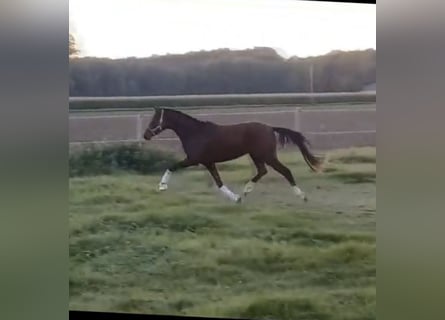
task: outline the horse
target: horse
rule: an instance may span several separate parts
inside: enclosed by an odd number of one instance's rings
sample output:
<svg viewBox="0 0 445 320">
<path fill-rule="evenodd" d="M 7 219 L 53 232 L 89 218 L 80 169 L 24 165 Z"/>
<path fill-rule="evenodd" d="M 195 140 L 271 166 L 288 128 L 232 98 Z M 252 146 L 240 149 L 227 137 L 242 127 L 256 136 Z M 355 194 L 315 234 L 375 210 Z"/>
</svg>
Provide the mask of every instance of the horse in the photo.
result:
<svg viewBox="0 0 445 320">
<path fill-rule="evenodd" d="M 159 183 L 159 191 L 164 191 L 168 189 L 168 183 L 173 172 L 190 167 L 201 165 L 205 167 L 209 172 L 220 191 L 228 198 L 237 203 L 241 203 L 241 196 L 232 192 L 223 182 L 217 169 L 216 164 L 236 159 L 248 154 L 253 161 L 257 172 L 246 184 L 243 191 L 244 197 L 252 192 L 256 183 L 267 174 L 266 164 L 274 169 L 284 177 L 292 188 L 296 196 L 301 197 L 304 201 L 308 201 L 306 194 L 297 186 L 294 178 L 289 168 L 282 164 L 277 157 L 277 141 L 283 146 L 289 143 L 297 145 L 301 152 L 305 161 L 311 170 L 315 172 L 321 172 L 321 161 L 311 153 L 308 147 L 310 143 L 300 132 L 281 127 L 274 127 L 258 122 L 249 122 L 230 125 L 219 125 L 212 122 L 199 120 L 187 114 L 174 109 L 155 107 L 153 115 L 143 135 L 144 139 L 148 141 L 165 130 L 169 129 L 175 132 L 182 144 L 183 149 L 186 155 L 185 159 L 174 164 L 165 171 Z"/>
</svg>

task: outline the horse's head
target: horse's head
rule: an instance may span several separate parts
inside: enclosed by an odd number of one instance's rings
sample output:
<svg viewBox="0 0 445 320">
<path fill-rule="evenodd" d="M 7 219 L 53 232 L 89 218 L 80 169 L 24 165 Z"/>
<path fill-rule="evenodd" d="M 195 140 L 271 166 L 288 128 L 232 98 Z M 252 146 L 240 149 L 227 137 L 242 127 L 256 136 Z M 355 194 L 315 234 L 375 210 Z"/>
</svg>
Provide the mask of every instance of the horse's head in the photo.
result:
<svg viewBox="0 0 445 320">
<path fill-rule="evenodd" d="M 178 135 L 183 137 L 189 134 L 195 130 L 202 127 L 203 122 L 177 110 L 160 108 L 154 107 L 155 112 L 144 134 L 145 140 L 149 140 L 163 131 L 167 129 L 171 129 Z"/>
<path fill-rule="evenodd" d="M 155 107 L 155 109 L 154 107 L 155 112 L 146 130 L 145 129 L 144 138 L 145 140 L 149 140 L 153 137 L 157 135 L 161 132 L 166 129 L 166 120 L 164 116 L 165 111 L 164 109 Z"/>
</svg>

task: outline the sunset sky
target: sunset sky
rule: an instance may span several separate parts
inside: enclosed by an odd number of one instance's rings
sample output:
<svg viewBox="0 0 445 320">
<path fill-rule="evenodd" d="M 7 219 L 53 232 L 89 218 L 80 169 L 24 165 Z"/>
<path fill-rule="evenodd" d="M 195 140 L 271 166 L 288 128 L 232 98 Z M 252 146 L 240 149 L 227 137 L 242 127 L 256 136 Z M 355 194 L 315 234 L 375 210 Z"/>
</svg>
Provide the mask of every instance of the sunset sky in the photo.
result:
<svg viewBox="0 0 445 320">
<path fill-rule="evenodd" d="M 280 0 L 70 0 L 70 30 L 75 36 L 82 56 L 92 56 L 116 58 L 133 57 L 147 57 L 154 54 L 161 55 L 222 48 L 239 49 L 258 47 L 272 47 L 285 57 L 294 56 L 303 57 L 324 54 L 334 50 L 348 50 L 376 48 L 376 6 L 369 4 L 358 4 Z"/>
</svg>

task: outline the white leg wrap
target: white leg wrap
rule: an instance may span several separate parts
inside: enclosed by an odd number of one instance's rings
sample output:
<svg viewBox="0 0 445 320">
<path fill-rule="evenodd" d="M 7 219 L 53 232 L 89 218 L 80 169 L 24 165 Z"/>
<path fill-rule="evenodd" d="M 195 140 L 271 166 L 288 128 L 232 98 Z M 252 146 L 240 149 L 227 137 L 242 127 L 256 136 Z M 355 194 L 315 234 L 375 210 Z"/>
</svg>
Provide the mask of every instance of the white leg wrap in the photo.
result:
<svg viewBox="0 0 445 320">
<path fill-rule="evenodd" d="M 305 198 L 305 194 L 304 193 L 299 187 L 295 186 L 291 187 L 293 188 L 295 194 L 303 199 Z"/>
<path fill-rule="evenodd" d="M 169 181 L 172 173 L 171 171 L 167 169 L 161 179 L 161 183 L 166 184 L 168 184 Z"/>
<path fill-rule="evenodd" d="M 166 190 L 168 187 L 168 183 L 170 179 L 172 173 L 171 171 L 167 169 L 161 179 L 159 186 L 159 190 L 162 191 Z"/>
<path fill-rule="evenodd" d="M 245 186 L 243 191 L 245 195 L 253 191 L 255 184 L 255 182 L 251 181 L 249 181 Z"/>
<path fill-rule="evenodd" d="M 240 196 L 235 194 L 229 189 L 224 185 L 219 190 L 227 197 L 231 200 L 235 202 L 239 201 L 240 200 Z"/>
</svg>

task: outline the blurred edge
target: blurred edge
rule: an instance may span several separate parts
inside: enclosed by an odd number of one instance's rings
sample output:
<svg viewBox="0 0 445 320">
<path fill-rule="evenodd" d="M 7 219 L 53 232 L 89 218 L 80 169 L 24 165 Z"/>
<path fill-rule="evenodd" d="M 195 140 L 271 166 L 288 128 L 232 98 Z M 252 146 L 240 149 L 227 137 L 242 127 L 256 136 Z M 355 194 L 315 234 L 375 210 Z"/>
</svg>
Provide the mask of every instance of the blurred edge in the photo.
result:
<svg viewBox="0 0 445 320">
<path fill-rule="evenodd" d="M 441 303 L 443 296 L 444 282 L 443 225 L 444 221 L 442 203 L 444 174 L 442 169 L 444 146 L 442 130 L 443 108 L 443 60 L 445 45 L 443 38 L 444 23 L 439 8 L 442 4 L 432 1 L 409 3 L 398 0 L 379 4 L 377 29 L 379 49 L 377 56 L 379 73 L 378 115 L 378 160 L 379 166 L 377 195 L 378 211 L 378 304 L 378 319 L 443 319 L 445 315 Z"/>
<path fill-rule="evenodd" d="M 0 200 L 2 216 L 0 227 L 1 263 L 0 284 L 0 319 L 62 319 L 68 317 L 68 304 L 67 187 L 67 170 L 68 148 L 67 144 L 68 84 L 67 76 L 68 66 L 68 3 L 63 1 L 24 1 L 20 0 L 0 3 L 0 64 L 1 142 L 2 155 Z"/>
</svg>

